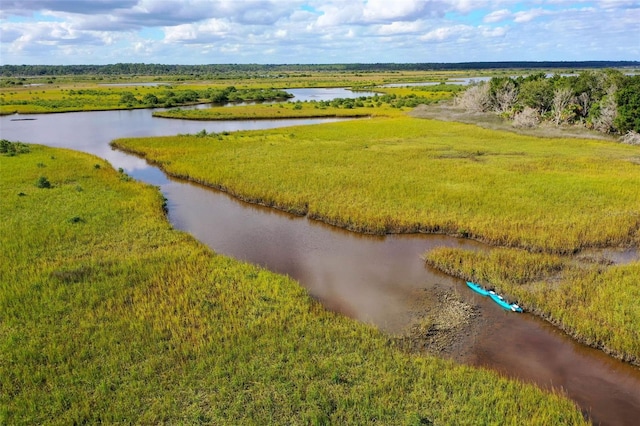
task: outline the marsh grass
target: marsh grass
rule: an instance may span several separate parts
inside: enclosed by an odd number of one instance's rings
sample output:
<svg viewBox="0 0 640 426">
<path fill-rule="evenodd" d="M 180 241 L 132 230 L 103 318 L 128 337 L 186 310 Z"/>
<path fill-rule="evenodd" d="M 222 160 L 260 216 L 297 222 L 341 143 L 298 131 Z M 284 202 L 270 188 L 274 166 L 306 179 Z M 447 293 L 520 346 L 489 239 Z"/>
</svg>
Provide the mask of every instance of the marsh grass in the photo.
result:
<svg viewBox="0 0 640 426">
<path fill-rule="evenodd" d="M 153 113 L 154 117 L 196 120 L 232 120 L 310 118 L 323 117 L 365 117 L 379 114 L 380 110 L 371 105 L 364 107 L 346 109 L 335 107 L 319 107 L 317 103 L 302 102 L 298 103 L 287 102 L 275 104 L 262 104 L 228 107 L 213 107 L 205 109 L 192 110 L 180 109 L 173 109 L 165 111 L 157 111 Z"/>
<path fill-rule="evenodd" d="M 164 215 L 162 197 L 157 188 L 121 178 L 106 162 L 85 154 L 33 145 L 28 153 L 0 157 L 0 424 L 140 423 L 145 424 L 422 424 L 429 421 L 438 424 L 520 424 L 524 417 L 532 424 L 585 424 L 575 405 L 557 393 L 543 392 L 536 387 L 499 377 L 495 374 L 429 357 L 414 357 L 396 350 L 386 337 L 367 326 L 323 310 L 294 280 L 215 254 L 189 236 L 170 227 Z M 53 188 L 44 190 L 32 185 L 41 172 L 38 163 L 44 164 Z"/>
<path fill-rule="evenodd" d="M 607 142 L 576 139 L 545 139 L 483 129 L 469 125 L 395 116 L 268 131 L 238 132 L 215 138 L 187 136 L 114 140 L 115 147 L 143 155 L 173 175 L 223 189 L 243 199 L 300 213 L 354 231 L 376 233 L 411 232 L 437 232 L 476 238 L 495 245 L 520 247 L 534 251 L 570 253 L 586 248 L 636 244 L 640 239 L 640 192 L 636 190 L 640 177 L 640 169 L 633 160 L 638 148 Z"/>
<path fill-rule="evenodd" d="M 168 107 L 176 105 L 189 105 L 213 102 L 229 85 L 218 82 L 211 84 L 187 84 L 148 86 L 102 86 L 97 84 L 75 83 L 29 87 L 0 87 L 0 115 L 19 113 L 51 113 L 81 111 L 113 110 L 143 108 Z M 282 100 L 286 99 L 283 92 L 264 87 L 264 85 L 253 85 L 235 90 L 232 94 L 227 93 L 230 101 Z"/>
<path fill-rule="evenodd" d="M 142 83 L 157 82 L 158 78 L 154 76 L 147 77 L 139 76 L 103 80 L 99 85 L 84 76 L 61 76 L 44 84 L 35 86 L 25 85 L 5 84 L 12 78 L 0 80 L 0 115 L 19 113 L 46 113 L 127 109 L 137 108 L 170 107 L 181 104 L 185 105 L 212 102 L 207 96 L 181 101 L 185 93 L 193 91 L 201 93 L 209 89 L 215 92 L 233 86 L 240 92 L 246 91 L 237 100 L 261 101 L 280 99 L 274 91 L 290 88 L 307 88 L 346 87 L 355 89 L 370 90 L 377 85 L 397 81 L 430 81 L 434 79 L 443 79 L 445 75 L 455 76 L 460 73 L 398 72 L 376 72 L 362 75 L 358 73 L 321 72 L 294 72 L 256 77 L 251 75 L 244 76 L 238 75 L 232 78 L 183 81 L 184 77 L 168 76 L 165 82 L 160 81 L 158 86 L 136 85 Z M 460 86 L 441 86 L 443 87 L 403 88 L 381 88 L 380 92 L 401 96 L 414 97 L 418 96 L 432 102 L 443 99 L 450 99 Z M 147 95 L 154 95 L 158 103 L 148 101 Z M 117 83 L 117 86 L 105 86 L 104 83 Z M 44 81 L 36 78 L 29 81 L 38 82 Z M 340 116 L 350 114 L 341 111 Z M 251 92 L 257 96 L 251 98 Z M 123 100 L 126 95 L 127 101 Z"/>
<path fill-rule="evenodd" d="M 325 117 L 352 117 L 397 116 L 403 113 L 404 109 L 437 102 L 451 98 L 454 94 L 450 91 L 429 88 L 418 91 L 405 88 L 386 88 L 377 90 L 386 95 L 364 96 L 352 99 L 337 99 L 330 101 L 281 102 L 277 103 L 230 106 L 216 106 L 204 109 L 174 109 L 154 112 L 152 116 L 166 118 L 197 120 L 227 120 L 272 119 L 310 118 Z"/>
</svg>

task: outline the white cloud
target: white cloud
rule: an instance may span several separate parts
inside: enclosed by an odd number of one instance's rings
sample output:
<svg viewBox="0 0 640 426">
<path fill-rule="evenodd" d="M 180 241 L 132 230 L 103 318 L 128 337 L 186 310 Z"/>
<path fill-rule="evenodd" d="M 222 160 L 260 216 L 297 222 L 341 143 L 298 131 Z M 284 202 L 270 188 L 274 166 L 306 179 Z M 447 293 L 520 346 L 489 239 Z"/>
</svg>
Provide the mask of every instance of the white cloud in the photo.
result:
<svg viewBox="0 0 640 426">
<path fill-rule="evenodd" d="M 504 20 L 509 19 L 512 15 L 512 13 L 507 9 L 501 9 L 490 13 L 483 18 L 483 22 L 487 23 L 491 23 L 500 22 Z"/>
<path fill-rule="evenodd" d="M 540 8 L 533 9 L 526 11 L 522 11 L 514 13 L 514 22 L 519 23 L 524 23 L 529 22 L 541 16 L 552 14 L 553 12 Z"/>
<path fill-rule="evenodd" d="M 363 14 L 362 5 L 355 3 L 350 3 L 347 5 L 333 5 L 329 4 L 321 9 L 323 14 L 317 18 L 316 24 L 319 28 L 337 26 L 339 25 L 356 23 L 360 21 Z"/>
<path fill-rule="evenodd" d="M 404 20 L 413 19 L 419 16 L 432 3 L 422 0 L 394 0 L 392 4 L 387 0 L 368 0 L 363 10 L 363 18 L 365 22 L 384 22 L 392 20 Z"/>
<path fill-rule="evenodd" d="M 393 2 L 382 0 L 188 0 L 181 1 L 149 0 L 65 0 L 1 0 L 0 63 L 104 63 L 128 61 L 134 62 L 209 63 L 266 62 L 270 63 L 374 62 L 457 62 L 469 60 L 593 60 L 636 59 L 640 57 L 637 35 L 640 31 L 640 8 L 635 0 L 397 0 Z"/>
<path fill-rule="evenodd" d="M 481 27 L 480 30 L 482 36 L 491 38 L 498 37 L 504 37 L 507 33 L 508 31 L 508 27 L 497 27 L 493 28 L 487 27 Z"/>
<path fill-rule="evenodd" d="M 443 27 L 439 28 L 431 31 L 418 38 L 422 41 L 429 42 L 440 41 L 444 41 L 452 39 L 452 38 L 468 36 L 472 32 L 473 28 L 469 26 L 465 25 L 453 25 L 455 26 Z"/>
<path fill-rule="evenodd" d="M 424 23 L 421 21 L 407 22 L 393 22 L 389 24 L 382 25 L 377 29 L 377 33 L 381 35 L 413 34 L 421 31 L 424 27 Z"/>
<path fill-rule="evenodd" d="M 193 24 L 185 24 L 163 28 L 165 35 L 165 41 L 169 43 L 178 42 L 207 42 L 213 39 L 220 39 L 226 35 L 229 35 L 230 31 L 233 27 L 226 21 L 218 19 L 209 19 L 205 21 Z"/>
</svg>

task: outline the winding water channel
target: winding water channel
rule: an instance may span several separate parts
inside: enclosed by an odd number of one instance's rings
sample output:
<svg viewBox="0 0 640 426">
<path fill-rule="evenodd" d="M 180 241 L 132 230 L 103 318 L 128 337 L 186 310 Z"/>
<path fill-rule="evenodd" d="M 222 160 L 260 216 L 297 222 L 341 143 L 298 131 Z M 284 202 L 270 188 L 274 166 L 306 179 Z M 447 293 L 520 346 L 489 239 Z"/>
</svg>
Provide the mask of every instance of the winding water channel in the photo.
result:
<svg viewBox="0 0 640 426">
<path fill-rule="evenodd" d="M 365 322 L 374 324 L 386 332 L 398 333 L 408 325 L 416 309 L 416 302 L 429 292 L 454 291 L 466 302 L 479 307 L 482 326 L 460 337 L 461 342 L 450 355 L 455 361 L 491 368 L 512 377 L 534 382 L 543 387 L 563 389 L 595 423 L 611 425 L 633 425 L 640 419 L 640 369 L 613 359 L 601 352 L 578 344 L 553 327 L 529 314 L 516 315 L 505 312 L 488 300 L 468 291 L 464 283 L 425 266 L 419 256 L 431 248 L 441 245 L 482 249 L 477 242 L 441 236 L 412 235 L 377 237 L 351 233 L 300 217 L 241 202 L 217 191 L 197 185 L 167 178 L 161 171 L 148 165 L 145 160 L 111 149 L 108 143 L 115 138 L 137 136 L 169 135 L 181 133 L 214 132 L 259 129 L 326 122 L 331 120 L 275 120 L 208 122 L 154 119 L 150 110 L 131 110 L 0 117 L 0 138 L 79 150 L 100 156 L 137 179 L 159 186 L 168 200 L 169 218 L 174 227 L 189 232 L 217 252 L 260 265 L 295 278 L 328 308 Z M 362 96 L 340 89 L 299 89 L 294 91 L 297 99 L 329 99 L 335 97 Z"/>
</svg>

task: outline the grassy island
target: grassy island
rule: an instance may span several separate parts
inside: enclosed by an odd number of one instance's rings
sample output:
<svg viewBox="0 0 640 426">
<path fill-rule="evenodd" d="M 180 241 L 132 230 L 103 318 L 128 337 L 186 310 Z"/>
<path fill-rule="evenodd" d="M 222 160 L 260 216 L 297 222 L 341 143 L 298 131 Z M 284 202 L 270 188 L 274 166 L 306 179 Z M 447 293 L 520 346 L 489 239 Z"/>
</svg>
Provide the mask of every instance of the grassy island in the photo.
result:
<svg viewBox="0 0 640 426">
<path fill-rule="evenodd" d="M 176 108 L 164 111 L 157 111 L 153 113 L 154 117 L 208 121 L 219 120 L 241 120 L 274 119 L 311 118 L 338 117 L 352 118 L 369 116 L 377 113 L 376 109 L 372 106 L 358 108 L 320 107 L 315 103 L 291 103 L 263 104 L 243 106 L 226 107 L 222 106 L 193 110 Z"/>
<path fill-rule="evenodd" d="M 502 378 L 491 372 L 453 364 L 437 358 L 412 356 L 395 349 L 388 339 L 370 327 L 323 310 L 295 281 L 254 266 L 217 255 L 184 233 L 172 229 L 164 216 L 162 196 L 155 187 L 135 182 L 96 157 L 71 151 L 3 142 L 0 157 L 0 301 L 0 424 L 78 423 L 347 424 L 521 424 L 524 417 L 529 424 L 585 424 L 583 417 L 571 401 L 533 386 Z M 205 138 L 162 140 L 168 146 L 190 142 L 183 149 L 205 143 L 210 147 L 248 143 L 254 147 L 278 142 L 272 134 L 235 134 L 236 142 Z M 399 149 L 388 141 L 388 146 L 373 144 L 368 148 L 392 155 Z M 293 129 L 280 143 L 299 140 L 301 129 Z M 322 139 L 313 141 L 317 148 L 330 148 Z"/>
</svg>

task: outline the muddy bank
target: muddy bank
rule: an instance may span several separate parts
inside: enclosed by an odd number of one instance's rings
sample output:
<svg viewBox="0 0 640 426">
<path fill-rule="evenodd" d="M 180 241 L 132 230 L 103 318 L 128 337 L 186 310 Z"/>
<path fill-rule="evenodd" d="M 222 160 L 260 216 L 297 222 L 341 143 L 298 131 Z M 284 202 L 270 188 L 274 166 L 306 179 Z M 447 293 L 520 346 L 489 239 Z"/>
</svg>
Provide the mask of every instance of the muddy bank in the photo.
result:
<svg viewBox="0 0 640 426">
<path fill-rule="evenodd" d="M 415 297 L 412 302 L 411 314 L 412 318 L 411 324 L 404 332 L 392 337 L 391 341 L 403 350 L 410 352 L 423 353 L 450 358 L 459 359 L 467 354 L 470 346 L 469 341 L 477 332 L 480 328 L 487 326 L 486 318 L 481 315 L 479 307 L 472 305 L 465 301 L 456 293 L 447 289 L 440 289 L 430 292 L 423 289 L 416 292 Z"/>
</svg>

